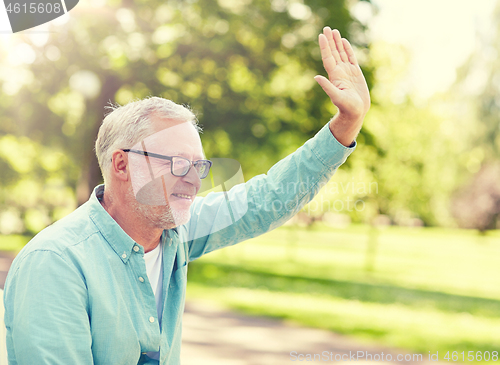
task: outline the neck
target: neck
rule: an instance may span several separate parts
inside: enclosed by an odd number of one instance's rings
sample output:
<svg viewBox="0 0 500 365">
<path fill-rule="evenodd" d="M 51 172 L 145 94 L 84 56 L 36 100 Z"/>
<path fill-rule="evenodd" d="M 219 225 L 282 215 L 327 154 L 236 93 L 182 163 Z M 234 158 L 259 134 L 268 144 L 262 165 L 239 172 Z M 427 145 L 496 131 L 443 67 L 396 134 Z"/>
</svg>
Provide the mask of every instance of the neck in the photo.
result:
<svg viewBox="0 0 500 365">
<path fill-rule="evenodd" d="M 152 226 L 150 222 L 143 217 L 138 215 L 134 210 L 125 204 L 122 200 L 112 198 L 112 193 L 105 190 L 101 204 L 108 213 L 127 234 L 137 243 L 144 247 L 144 251 L 148 252 L 156 248 L 160 241 L 163 229 Z"/>
</svg>

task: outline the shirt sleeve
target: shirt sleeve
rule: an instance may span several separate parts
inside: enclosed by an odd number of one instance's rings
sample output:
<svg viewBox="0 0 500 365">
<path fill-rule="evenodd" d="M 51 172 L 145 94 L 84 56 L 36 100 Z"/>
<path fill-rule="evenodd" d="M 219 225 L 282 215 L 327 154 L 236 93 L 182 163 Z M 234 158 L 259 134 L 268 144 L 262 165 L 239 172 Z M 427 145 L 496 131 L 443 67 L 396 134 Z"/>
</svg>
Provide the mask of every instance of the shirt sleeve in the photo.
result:
<svg viewBox="0 0 500 365">
<path fill-rule="evenodd" d="M 54 251 L 38 250 L 27 254 L 16 266 L 12 274 L 7 281 L 4 294 L 5 306 L 5 321 L 7 332 L 7 344 L 9 363 L 23 365 L 34 364 L 89 365 L 93 364 L 93 360 L 91 348 L 92 343 L 88 310 L 87 291 L 83 277 L 75 267 Z"/>
<path fill-rule="evenodd" d="M 259 175 L 242 184 L 235 186 L 226 193 L 210 193 L 206 197 L 195 199 L 191 208 L 191 219 L 184 229 L 186 230 L 189 262 L 207 253 L 260 235 L 281 225 L 297 213 L 307 204 L 330 179 L 338 168 L 355 149 L 356 143 L 349 147 L 345 147 L 337 141 L 326 124 L 319 132 L 296 151 L 277 163 L 265 174 Z"/>
</svg>

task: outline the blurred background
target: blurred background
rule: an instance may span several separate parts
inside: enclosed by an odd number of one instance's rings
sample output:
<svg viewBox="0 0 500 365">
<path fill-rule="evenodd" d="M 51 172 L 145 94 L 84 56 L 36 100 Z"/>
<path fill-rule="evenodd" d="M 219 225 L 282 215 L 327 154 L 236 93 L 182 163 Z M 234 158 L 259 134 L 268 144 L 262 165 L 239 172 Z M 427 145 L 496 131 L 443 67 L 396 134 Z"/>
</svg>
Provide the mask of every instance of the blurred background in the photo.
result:
<svg viewBox="0 0 500 365">
<path fill-rule="evenodd" d="M 16 34 L 0 34 L 0 250 L 14 254 L 34 235 L 84 202 L 101 179 L 93 145 L 108 103 L 124 103 L 151 95 L 161 96 L 193 108 L 204 130 L 202 140 L 207 156 L 237 158 L 247 179 L 262 173 L 314 135 L 337 112 L 312 76 L 324 73 L 316 38 L 326 24 L 337 29 L 352 42 L 370 88 L 373 103 L 357 141 L 359 146 L 319 195 L 284 227 L 246 243 L 213 253 L 190 265 L 188 297 L 209 299 L 242 311 L 289 319 L 309 326 L 327 329 L 362 341 L 405 348 L 410 351 L 495 351 L 500 347 L 500 270 L 496 261 L 500 252 L 500 127 L 500 2 L 493 0 L 468 1 L 392 0 L 194 0 L 180 1 L 82 0 L 70 13 L 47 24 Z"/>
</svg>

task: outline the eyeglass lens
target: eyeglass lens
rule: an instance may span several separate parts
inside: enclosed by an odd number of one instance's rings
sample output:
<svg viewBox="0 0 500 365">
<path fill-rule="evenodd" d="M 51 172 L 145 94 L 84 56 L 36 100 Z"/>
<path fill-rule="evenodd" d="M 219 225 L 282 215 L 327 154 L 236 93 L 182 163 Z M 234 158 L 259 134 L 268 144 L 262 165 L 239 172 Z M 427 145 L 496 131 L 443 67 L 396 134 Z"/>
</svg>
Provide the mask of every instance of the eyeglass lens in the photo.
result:
<svg viewBox="0 0 500 365">
<path fill-rule="evenodd" d="M 173 165 L 172 167 L 172 171 L 175 176 L 184 176 L 188 173 L 192 163 L 188 160 L 181 157 L 173 157 L 172 161 Z M 197 161 L 194 163 L 194 167 L 198 175 L 201 179 L 205 178 L 208 174 L 210 166 L 210 163 L 207 161 Z"/>
</svg>

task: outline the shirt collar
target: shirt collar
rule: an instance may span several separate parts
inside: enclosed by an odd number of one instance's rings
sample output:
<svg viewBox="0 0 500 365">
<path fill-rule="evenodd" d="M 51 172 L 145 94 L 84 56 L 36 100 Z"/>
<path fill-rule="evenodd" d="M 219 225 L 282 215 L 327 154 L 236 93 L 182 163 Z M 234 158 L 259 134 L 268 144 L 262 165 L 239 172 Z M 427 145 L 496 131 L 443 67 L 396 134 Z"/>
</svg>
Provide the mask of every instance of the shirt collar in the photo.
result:
<svg viewBox="0 0 500 365">
<path fill-rule="evenodd" d="M 132 253 L 133 247 L 138 244 L 124 231 L 108 213 L 104 208 L 99 201 L 104 192 L 104 185 L 99 185 L 94 190 L 89 200 L 90 207 L 89 212 L 90 217 L 108 243 L 125 264 L 127 263 Z M 138 245 L 140 249 L 144 252 L 142 246 Z"/>
<path fill-rule="evenodd" d="M 109 214 L 100 203 L 104 192 L 104 185 L 101 184 L 96 187 L 90 197 L 89 202 L 90 207 L 89 212 L 90 217 L 108 243 L 125 264 L 128 261 L 132 253 L 134 246 L 138 246 L 140 250 L 139 252 L 144 253 L 144 248 L 133 240 L 118 224 Z M 161 238 L 163 242 L 168 234 L 169 238 L 173 232 L 168 232 L 164 231 Z M 176 227 L 168 231 L 175 231 L 176 236 L 178 234 L 177 227 Z"/>
</svg>

